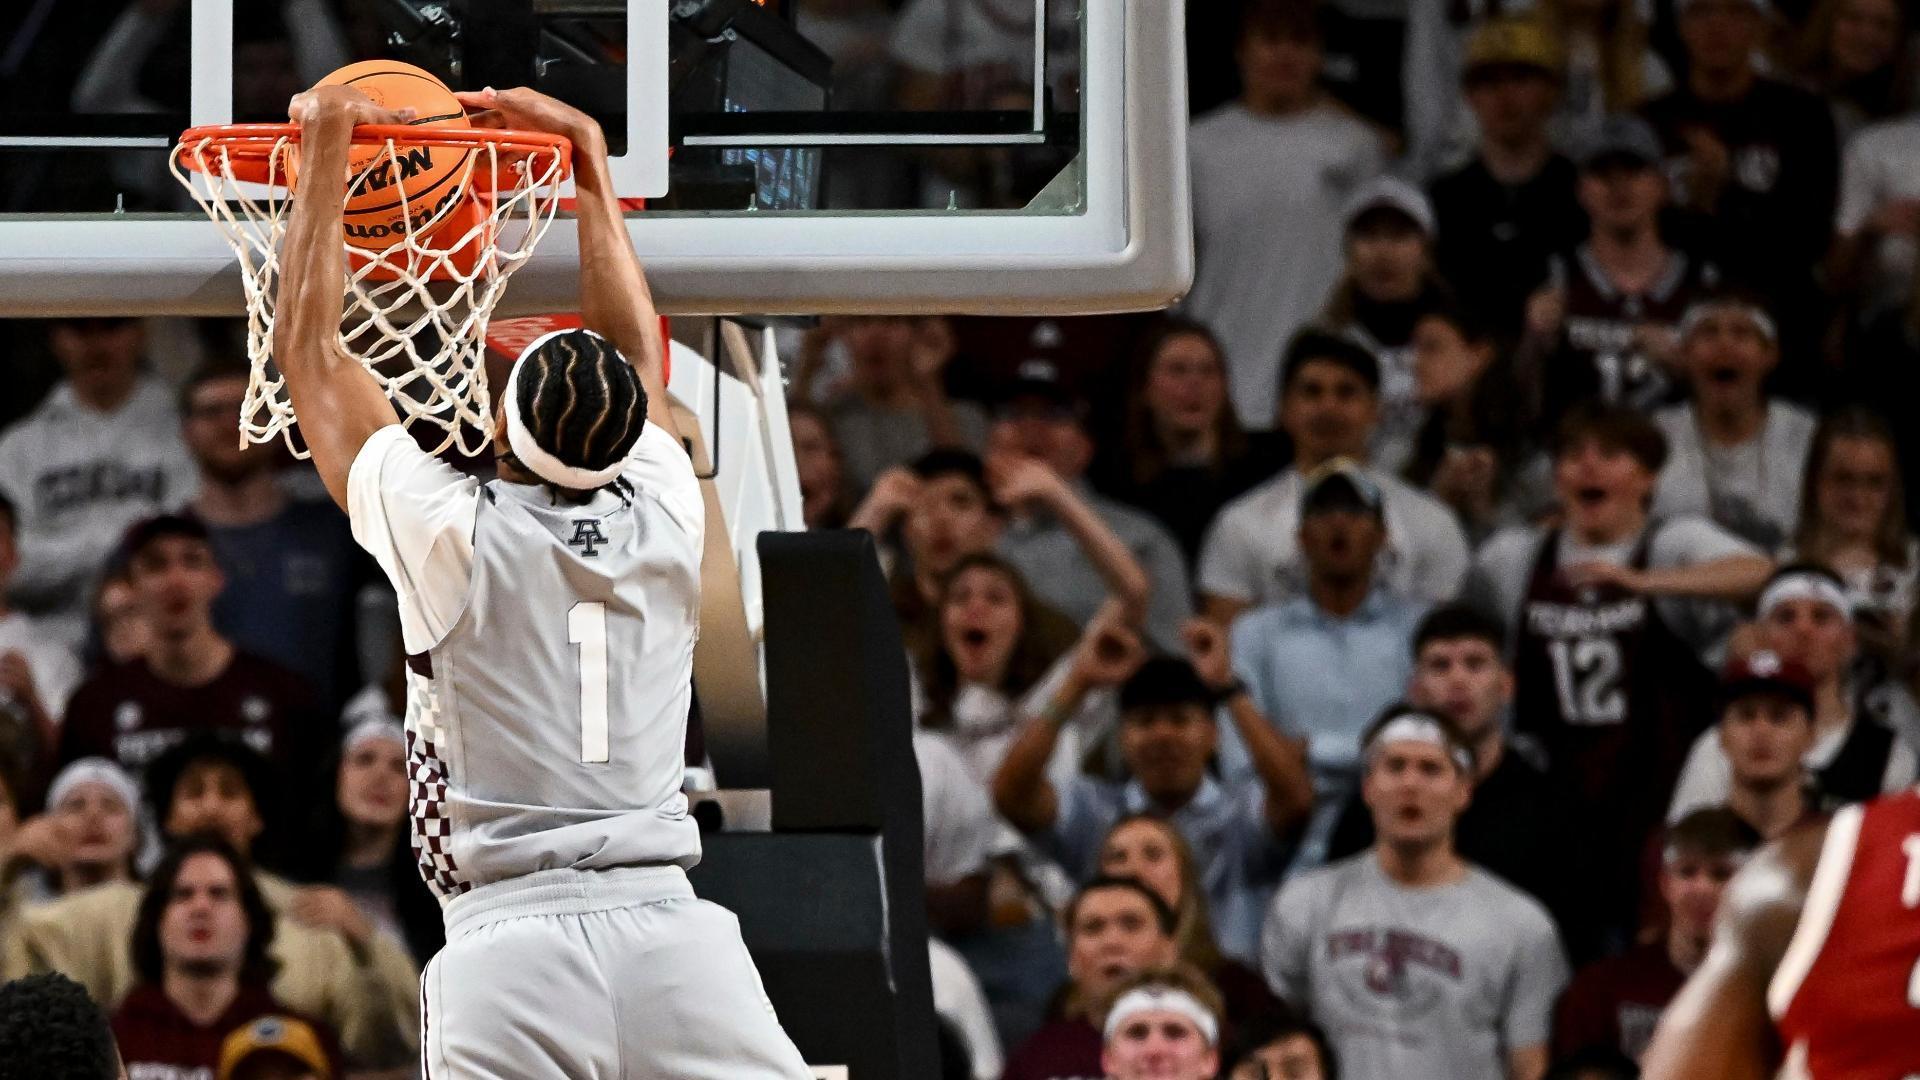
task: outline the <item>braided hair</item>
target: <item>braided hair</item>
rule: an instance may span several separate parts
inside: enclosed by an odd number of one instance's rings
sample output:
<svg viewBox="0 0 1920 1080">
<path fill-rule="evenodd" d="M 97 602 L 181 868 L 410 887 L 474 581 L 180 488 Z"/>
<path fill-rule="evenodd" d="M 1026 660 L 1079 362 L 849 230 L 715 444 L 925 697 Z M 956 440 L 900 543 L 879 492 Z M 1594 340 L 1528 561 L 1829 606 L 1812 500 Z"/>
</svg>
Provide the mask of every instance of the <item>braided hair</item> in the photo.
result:
<svg viewBox="0 0 1920 1080">
<path fill-rule="evenodd" d="M 520 362 L 526 366 L 517 379 L 519 415 L 539 446 L 567 465 L 592 470 L 603 469 L 627 457 L 643 430 L 649 397 L 636 372 L 610 341 L 590 331 L 575 330 L 553 335 Z M 574 501 L 584 501 L 591 493 L 569 491 L 546 485 Z"/>
</svg>

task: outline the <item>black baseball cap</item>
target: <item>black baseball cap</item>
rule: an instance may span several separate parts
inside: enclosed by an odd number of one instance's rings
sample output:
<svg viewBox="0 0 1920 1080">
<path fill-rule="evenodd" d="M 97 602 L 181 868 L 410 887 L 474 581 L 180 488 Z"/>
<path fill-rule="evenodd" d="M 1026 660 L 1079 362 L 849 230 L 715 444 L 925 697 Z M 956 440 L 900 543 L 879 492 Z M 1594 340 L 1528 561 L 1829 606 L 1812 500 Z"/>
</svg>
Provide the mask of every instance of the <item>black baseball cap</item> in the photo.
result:
<svg viewBox="0 0 1920 1080">
<path fill-rule="evenodd" d="M 1042 357 L 1033 357 L 1021 362 L 1000 399 L 1000 407 L 1003 413 L 1022 401 L 1039 400 L 1050 408 L 1076 417 L 1080 415 L 1083 403 L 1067 382 L 1058 365 L 1053 360 Z"/>
</svg>

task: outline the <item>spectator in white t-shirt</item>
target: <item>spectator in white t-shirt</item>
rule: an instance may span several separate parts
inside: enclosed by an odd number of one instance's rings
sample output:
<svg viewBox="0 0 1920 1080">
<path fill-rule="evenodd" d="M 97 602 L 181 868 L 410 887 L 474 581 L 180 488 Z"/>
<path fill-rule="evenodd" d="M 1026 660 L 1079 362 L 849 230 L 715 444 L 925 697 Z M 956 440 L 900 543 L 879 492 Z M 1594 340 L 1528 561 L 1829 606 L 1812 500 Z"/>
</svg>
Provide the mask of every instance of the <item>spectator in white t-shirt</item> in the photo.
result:
<svg viewBox="0 0 1920 1080">
<path fill-rule="evenodd" d="M 1772 317 L 1758 304 L 1730 293 L 1696 302 L 1681 320 L 1679 356 L 1691 390 L 1691 401 L 1661 410 L 1654 417 L 1667 441 L 1670 453 L 1655 493 L 1656 515 L 1699 514 L 1768 551 L 1777 550 L 1799 525 L 1802 477 L 1817 421 L 1807 410 L 1767 396 L 1764 383 L 1781 359 L 1777 333 Z"/>
<path fill-rule="evenodd" d="M 1214 330 L 1225 350 L 1233 404 L 1244 427 L 1261 432 L 1272 427 L 1281 356 L 1290 337 L 1318 314 L 1342 269 L 1341 210 L 1353 190 L 1383 169 L 1384 155 L 1378 134 L 1320 88 L 1322 30 L 1309 3 L 1252 4 L 1245 15 L 1236 54 L 1243 84 L 1242 97 L 1195 121 L 1189 138 L 1195 219 L 1196 277 L 1185 311 Z"/>
<path fill-rule="evenodd" d="M 972 773 L 964 759 L 947 738 L 937 733 L 915 730 L 914 749 L 921 776 L 924 869 L 930 931 L 938 935 L 963 933 L 985 927 L 988 911 L 988 881 L 991 860 L 1001 846 L 1001 824 L 994 815 L 986 787 Z"/>
<path fill-rule="evenodd" d="M 1373 354 L 1348 339 L 1312 329 L 1298 334 L 1287 350 L 1281 381 L 1280 423 L 1294 443 L 1294 465 L 1225 507 L 1217 518 L 1202 549 L 1198 577 L 1206 615 L 1226 626 L 1247 607 L 1281 601 L 1302 594 L 1308 577 L 1297 536 L 1304 475 L 1340 456 L 1365 462 L 1379 410 L 1380 367 Z M 1467 572 L 1469 557 L 1465 536 L 1454 513 L 1442 503 L 1383 470 L 1368 467 L 1363 473 L 1382 493 L 1387 538 L 1375 571 L 1378 582 L 1400 595 L 1436 602 L 1454 598 Z"/>
<path fill-rule="evenodd" d="M 928 945 L 934 1009 L 938 1020 L 946 1026 L 965 1052 L 972 1080 L 998 1080 L 1004 1064 L 1003 1050 L 983 988 L 963 956 L 937 938 L 930 938 Z"/>
<path fill-rule="evenodd" d="M 1446 721 L 1408 708 L 1385 713 L 1365 739 L 1364 797 L 1374 817 L 1378 841 L 1367 851 L 1296 878 L 1283 888 L 1269 911 L 1262 945 L 1263 971 L 1276 993 L 1324 1026 L 1339 1056 L 1343 1074 L 1377 1080 L 1428 1080 L 1432 1077 L 1538 1079 L 1546 1072 L 1553 1009 L 1569 973 L 1551 918 L 1536 901 L 1458 856 L 1453 845 L 1454 824 L 1472 798 L 1473 753 Z"/>
<path fill-rule="evenodd" d="M 82 673 L 76 655 L 39 620 L 9 608 L 6 601 L 7 587 L 19 560 L 16 538 L 16 510 L 10 501 L 0 494 L 0 740 L 22 764 L 30 767 L 50 765 L 57 725 L 69 697 L 80 682 Z"/>
<path fill-rule="evenodd" d="M 184 501 L 193 494 L 196 473 L 182 443 L 172 395 L 160 379 L 140 372 L 145 330 L 134 319 L 74 319 L 51 323 L 48 341 L 67 375 L 33 412 L 0 435 L 0 491 L 15 507 L 19 563 L 9 587 L 10 600 L 21 608 L 50 619 L 49 630 L 76 646 L 84 636 L 87 600 L 99 574 L 130 526 Z"/>
<path fill-rule="evenodd" d="M 1070 677 L 1087 638 L 1062 653 L 1054 648 L 1039 622 L 1041 609 L 1021 573 L 1001 557 L 985 552 L 964 556 L 951 569 L 935 605 L 935 624 L 922 653 L 916 657 L 915 720 L 917 728 L 935 731 L 950 739 L 978 783 L 988 785 L 1025 719 L 1045 711 Z M 1061 717 L 1067 734 L 1051 768 L 1062 780 L 1077 771 L 1080 758 L 1111 725 L 1113 710 L 1111 693 L 1095 693 Z"/>
<path fill-rule="evenodd" d="M 1916 266 L 1920 264 L 1920 111 L 1868 125 L 1846 141 L 1843 153 L 1835 225 L 1836 241 L 1830 257 L 1830 274 L 1835 285 L 1858 293 L 1861 305 L 1869 310 L 1904 306 L 1912 290 Z"/>
</svg>

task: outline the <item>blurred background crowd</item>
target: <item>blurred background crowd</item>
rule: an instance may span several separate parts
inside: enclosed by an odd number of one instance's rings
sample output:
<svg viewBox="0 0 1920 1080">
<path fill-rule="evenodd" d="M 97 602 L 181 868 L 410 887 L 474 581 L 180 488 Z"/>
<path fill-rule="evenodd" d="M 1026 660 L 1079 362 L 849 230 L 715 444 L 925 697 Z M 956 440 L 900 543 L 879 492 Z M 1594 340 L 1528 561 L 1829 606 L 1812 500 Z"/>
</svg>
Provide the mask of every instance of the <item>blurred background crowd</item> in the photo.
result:
<svg viewBox="0 0 1920 1080">
<path fill-rule="evenodd" d="M 1174 312 L 1097 318 L 829 317 L 780 330 L 807 526 L 873 533 L 912 668 L 936 982 L 953 1075 L 1008 1080 L 1103 1077 L 1101 1009 L 1139 973 L 1185 962 L 1209 984 L 1223 1077 L 1630 1077 L 1664 1006 L 1706 953 L 1722 886 L 1755 848 L 1814 815 L 1914 782 L 1920 557 L 1907 490 L 1920 442 L 1898 419 L 1920 381 L 1920 129 L 1909 9 L 1892 0 L 1244 0 L 1189 12 L 1196 285 Z M 403 671 L 391 596 L 307 467 L 268 450 L 237 451 L 232 423 L 248 380 L 237 327 L 177 320 L 90 319 L 0 325 L 7 386 L 0 411 L 0 975 L 61 971 L 110 1012 L 128 1063 L 211 1068 L 227 1036 L 263 1016 L 305 1018 L 318 1075 L 412 1075 L 418 971 L 441 931 L 409 850 Z M 935 108 L 993 95 L 1032 58 L 1032 5 L 1000 0 L 814 0 L 800 26 L 837 57 L 841 92 Z M 1019 161 L 942 155 L 872 181 L 997 206 Z M 137 0 L 116 26 L 167 18 L 167 0 Z M 56 92 L 105 91 L 70 72 Z"/>
</svg>

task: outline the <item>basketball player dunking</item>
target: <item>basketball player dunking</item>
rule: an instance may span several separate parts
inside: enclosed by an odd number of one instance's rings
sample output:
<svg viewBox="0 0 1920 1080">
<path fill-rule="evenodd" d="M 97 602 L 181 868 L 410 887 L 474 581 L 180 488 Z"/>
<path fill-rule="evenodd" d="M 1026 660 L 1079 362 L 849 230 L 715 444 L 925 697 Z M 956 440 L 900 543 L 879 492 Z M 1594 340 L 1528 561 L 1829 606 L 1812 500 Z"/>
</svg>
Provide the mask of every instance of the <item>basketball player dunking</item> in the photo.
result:
<svg viewBox="0 0 1920 1080">
<path fill-rule="evenodd" d="M 1912 1080 L 1920 1072 L 1920 790 L 1908 789 L 1838 811 L 1829 822 L 1791 832 L 1758 855 L 1729 884 L 1709 955 L 1668 1009 L 1643 1062 L 1645 1080 Z"/>
<path fill-rule="evenodd" d="M 325 85 L 294 99 L 289 115 L 301 125 L 302 175 L 284 248 L 273 349 L 322 480 L 397 590 L 409 662 L 407 715 L 413 842 L 422 873 L 443 901 L 448 941 L 422 977 L 422 1067 L 429 1078 L 696 1078 L 700 1080 L 804 1080 L 809 1070 L 773 1015 L 732 914 L 695 898 L 683 870 L 700 858 L 700 840 L 681 790 L 705 518 L 701 492 L 667 406 L 658 318 L 614 196 L 601 129 L 584 114 L 528 89 L 460 94 L 476 125 L 541 130 L 572 139 L 578 204 L 583 329 L 544 336 L 519 356 L 501 393 L 495 443 L 500 478 L 483 486 L 416 448 L 375 379 L 336 345 L 344 284 L 341 188 L 318 179 L 346 176 L 350 129 L 359 124 L 404 122 L 350 88 Z"/>
</svg>

